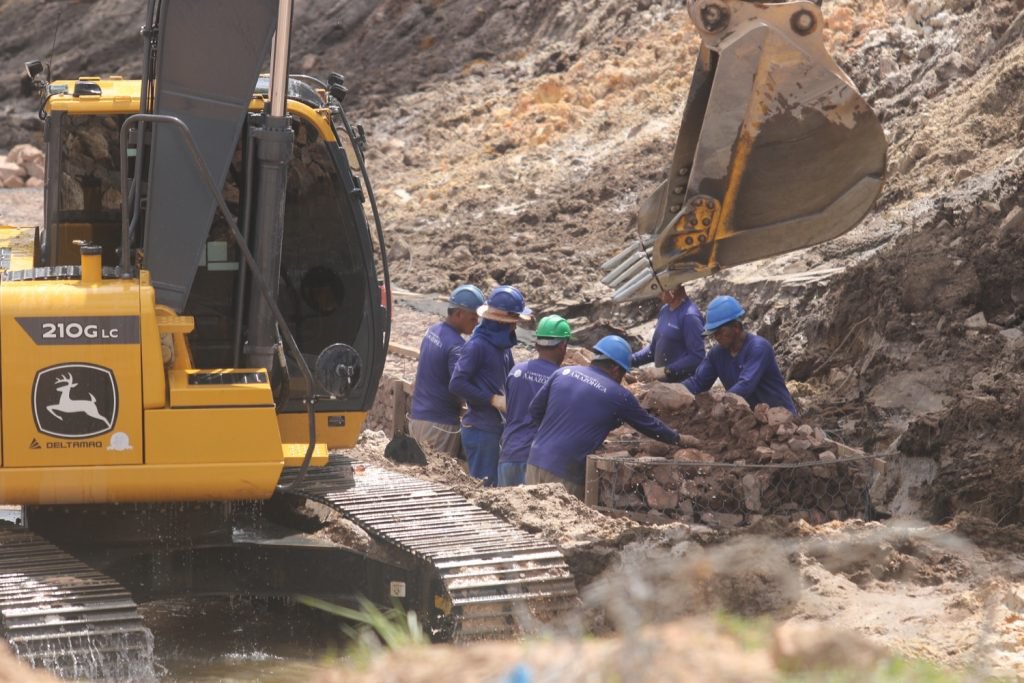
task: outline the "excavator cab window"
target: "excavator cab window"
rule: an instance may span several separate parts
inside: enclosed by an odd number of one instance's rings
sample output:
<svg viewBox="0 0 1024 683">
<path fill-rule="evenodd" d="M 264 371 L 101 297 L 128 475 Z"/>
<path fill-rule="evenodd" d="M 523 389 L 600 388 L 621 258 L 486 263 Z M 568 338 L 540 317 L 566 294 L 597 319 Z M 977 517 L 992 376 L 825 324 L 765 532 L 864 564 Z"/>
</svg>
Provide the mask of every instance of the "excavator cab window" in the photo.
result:
<svg viewBox="0 0 1024 683">
<path fill-rule="evenodd" d="M 289 167 L 278 303 L 308 364 L 313 366 L 320 351 L 338 342 L 354 347 L 367 362 L 377 356 L 372 346 L 377 336 L 376 297 L 369 294 L 377 276 L 370 237 L 356 193 L 351 191 L 354 181 L 343 149 L 332 141 L 325 141 L 312 124 L 296 116 L 294 153 Z M 190 337 L 197 366 L 224 367 L 238 365 L 237 340 L 238 283 L 241 259 L 222 218 L 217 214 L 211 228 L 204 261 L 200 264 L 185 311 L 196 318 L 196 330 Z M 247 201 L 245 144 L 246 130 L 232 160 L 223 191 L 229 208 L 239 216 L 244 230 Z M 291 407 L 299 410 L 305 389 L 296 359 L 289 359 L 287 377 L 276 378 L 287 387 L 287 395 L 296 398 Z M 358 385 L 343 409 L 359 408 L 364 393 Z M 365 373 L 365 384 L 373 373 Z"/>
<path fill-rule="evenodd" d="M 294 115 L 295 147 L 289 167 L 278 303 L 310 367 L 324 348 L 340 342 L 354 348 L 363 362 L 360 380 L 347 397 L 327 409 L 359 410 L 367 408 L 385 358 L 381 346 L 385 322 L 379 305 L 378 278 L 374 247 L 361 202 L 363 196 L 343 147 L 332 140 L 325 140 L 313 123 Z M 44 224 L 37 239 L 36 266 L 78 265 L 80 256 L 75 240 L 86 240 L 103 246 L 104 266 L 117 266 L 121 227 L 121 198 L 119 168 L 119 131 L 126 115 L 70 115 L 56 111 L 47 121 L 48 152 L 55 157 L 61 183 L 48 186 Z M 244 320 L 239 324 L 240 311 L 247 311 L 243 298 L 254 295 L 251 277 L 243 276 L 242 258 L 219 211 L 214 217 L 184 311 L 197 322 L 190 339 L 195 365 L 210 368 L 239 367 L 243 362 Z M 247 142 L 251 127 L 246 123 L 234 154 L 222 190 L 227 206 L 244 228 L 252 199 L 247 194 Z M 299 410 L 306 391 L 296 358 L 288 360 L 288 372 L 278 372 L 277 383 L 286 389 L 278 408 Z M 132 247 L 141 247 L 142 231 L 138 230 Z"/>
<path fill-rule="evenodd" d="M 53 157 L 59 182 L 47 189 L 44 226 L 40 233 L 37 265 L 78 265 L 79 251 L 74 241 L 83 240 L 102 245 L 104 266 L 116 266 L 121 226 L 121 202 L 118 131 L 125 117 L 117 115 L 75 116 L 56 111 L 47 121 L 48 154 Z"/>
</svg>

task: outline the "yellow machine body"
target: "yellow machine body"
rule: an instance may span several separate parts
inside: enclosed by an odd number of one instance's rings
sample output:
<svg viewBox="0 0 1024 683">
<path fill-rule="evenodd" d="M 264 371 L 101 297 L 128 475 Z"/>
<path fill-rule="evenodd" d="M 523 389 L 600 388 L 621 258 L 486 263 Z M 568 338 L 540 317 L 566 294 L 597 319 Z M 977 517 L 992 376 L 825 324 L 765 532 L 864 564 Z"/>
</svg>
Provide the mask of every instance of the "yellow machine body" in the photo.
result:
<svg viewBox="0 0 1024 683">
<path fill-rule="evenodd" d="M 187 339 L 194 320 L 158 306 L 146 270 L 136 279 L 102 278 L 101 256 L 83 256 L 80 279 L 6 280 L 0 287 L 0 504 L 61 504 L 263 499 L 272 495 L 283 468 L 301 466 L 308 448 L 308 416 L 304 413 L 278 413 L 265 369 L 194 369 Z M 139 112 L 140 81 L 83 77 L 77 81 L 95 81 L 103 95 L 54 95 L 45 107 L 74 117 L 123 115 Z M 359 438 L 366 411 L 317 412 L 312 466 L 325 465 L 330 448 L 352 448 Z M 117 233 L 118 224 L 62 223 L 57 254 L 61 262 L 77 262 L 77 241 L 96 242 Z M 32 228 L 1 227 L 0 245 L 11 249 L 10 273 L 34 267 Z M 289 114 L 311 126 L 322 139 L 336 141 L 328 110 L 289 100 Z M 352 167 L 358 162 L 347 140 L 341 142 Z M 262 110 L 264 98 L 255 96 L 249 110 Z"/>
<path fill-rule="evenodd" d="M 57 81 L 53 84 L 66 86 L 71 92 L 76 81 L 95 82 L 103 94 L 73 96 L 68 94 L 51 97 L 47 103 L 47 110 L 64 112 L 73 116 L 105 116 L 138 113 L 140 104 L 140 82 L 113 76 L 104 78 L 84 76 L 72 81 Z M 316 414 L 317 446 L 311 461 L 313 465 L 326 465 L 328 449 L 352 448 L 356 445 L 367 415 L 366 411 L 322 412 Z M 288 111 L 290 115 L 309 124 L 323 140 L 340 143 L 343 148 L 349 164 L 354 170 L 358 170 L 359 162 L 349 140 L 343 136 L 339 141 L 330 124 L 331 112 L 326 107 L 316 108 L 294 100 L 288 100 Z M 307 447 L 308 419 L 305 413 L 282 413 L 277 416 L 284 445 L 286 467 L 301 465 Z M 104 231 L 116 231 L 120 227 L 116 225 L 64 224 L 61 231 L 62 241 L 59 249 L 62 254 L 71 254 L 78 248 L 72 243 L 77 240 L 96 241 Z M 255 96 L 249 104 L 249 111 L 258 112 L 264 108 L 266 101 L 263 96 Z M 32 259 L 29 253 L 22 267 L 31 267 Z"/>
<path fill-rule="evenodd" d="M 86 255 L 80 279 L 7 281 L 0 284 L 0 363 L 2 431 L 0 502 L 11 504 L 83 503 L 255 499 L 271 496 L 291 446 L 283 443 L 269 382 L 264 369 L 192 369 L 186 339 L 192 321 L 158 307 L 145 270 L 137 280 L 100 278 L 100 255 Z M 173 358 L 165 358 L 163 348 L 174 348 Z"/>
</svg>

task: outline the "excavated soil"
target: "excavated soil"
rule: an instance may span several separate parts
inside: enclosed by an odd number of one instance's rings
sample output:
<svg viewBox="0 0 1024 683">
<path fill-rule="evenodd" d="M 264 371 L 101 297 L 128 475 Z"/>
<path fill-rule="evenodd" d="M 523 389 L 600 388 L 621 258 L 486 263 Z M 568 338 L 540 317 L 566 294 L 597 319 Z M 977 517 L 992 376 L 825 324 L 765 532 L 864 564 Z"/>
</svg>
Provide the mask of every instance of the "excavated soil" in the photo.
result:
<svg viewBox="0 0 1024 683">
<path fill-rule="evenodd" d="M 986 675 L 1021 676 L 1023 523 L 1024 449 L 1024 115 L 1024 0 L 825 0 L 829 47 L 880 116 L 890 143 L 886 184 L 875 210 L 852 232 L 827 244 L 723 272 L 689 287 L 701 306 L 721 292 L 742 298 L 753 330 L 773 341 L 804 420 L 847 444 L 884 457 L 889 465 L 871 488 L 871 503 L 890 522 L 762 525 L 735 538 L 694 525 L 654 526 L 603 516 L 550 486 L 483 490 L 452 461 L 428 453 L 428 466 L 400 469 L 446 483 L 497 514 L 564 546 L 585 593 L 587 627 L 640 633 L 638 626 L 714 608 L 853 629 L 887 648 Z M 498 0 L 311 0 L 296 7 L 296 64 L 318 76 L 337 69 L 348 75 L 350 113 L 368 129 L 369 155 L 398 286 L 438 297 L 460 282 L 517 284 L 540 313 L 559 312 L 596 333 L 620 328 L 635 341 L 649 332 L 653 304 L 610 305 L 597 266 L 635 237 L 635 210 L 665 172 L 697 47 L 682 0 L 570 0 L 558 3 Z M 55 76 L 117 72 L 137 76 L 141 2 L 120 0 L 80 3 L 29 3 L 0 1 L 0 37 L 0 71 L 20 75 L 21 61 L 53 54 Z M 633 642 L 580 646 L 437 651 L 376 661 L 390 680 L 414 680 L 428 670 L 465 671 L 468 679 L 505 677 L 517 661 L 548 672 L 586 661 L 600 670 L 642 671 L 628 653 L 677 641 L 704 643 L 714 653 L 685 664 L 709 679 L 776 680 L 776 660 L 758 659 L 750 671 L 730 638 L 702 641 L 708 625 L 673 621 L 632 652 Z M 18 142 L 40 142 L 34 102 L 14 76 L 0 81 L 0 151 Z M 37 190 L 0 190 L 0 222 L 35 223 L 41 196 Z M 437 317 L 399 308 L 395 340 L 415 348 L 423 329 Z M 380 462 L 387 436 L 370 430 L 354 455 Z M 391 355 L 388 375 L 411 381 L 415 361 Z M 652 657 L 649 680 L 656 680 L 660 659 Z"/>
</svg>

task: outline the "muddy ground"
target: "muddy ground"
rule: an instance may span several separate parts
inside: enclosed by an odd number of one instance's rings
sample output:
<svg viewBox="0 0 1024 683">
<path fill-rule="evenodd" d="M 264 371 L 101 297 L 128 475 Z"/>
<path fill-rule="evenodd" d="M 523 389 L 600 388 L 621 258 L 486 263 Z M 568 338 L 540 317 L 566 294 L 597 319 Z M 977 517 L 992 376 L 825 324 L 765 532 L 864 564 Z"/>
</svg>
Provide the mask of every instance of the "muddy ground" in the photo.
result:
<svg viewBox="0 0 1024 683">
<path fill-rule="evenodd" d="M 499 492 L 480 490 L 448 463 L 433 461 L 424 474 L 449 482 L 487 508 L 563 544 L 581 578 L 598 600 L 608 624 L 612 593 L 626 594 L 630 625 L 675 616 L 665 605 L 712 606 L 851 628 L 896 651 L 964 668 L 1019 676 L 1024 595 L 1020 595 L 1024 472 L 1024 273 L 1024 0 L 825 0 L 829 47 L 881 117 L 890 145 L 886 184 L 876 208 L 858 228 L 828 244 L 724 272 L 689 288 L 701 306 L 721 292 L 742 298 L 754 329 L 774 342 L 805 419 L 823 427 L 830 436 L 884 458 L 889 466 L 871 491 L 874 505 L 894 522 L 786 526 L 736 542 L 713 530 L 676 525 L 653 527 L 601 516 L 549 488 Z M 635 237 L 635 208 L 663 176 L 684 100 L 697 44 L 681 0 L 569 0 L 562 2 L 439 0 L 309 0 L 297 8 L 297 64 L 318 76 L 337 68 L 348 75 L 350 109 L 369 134 L 368 163 L 376 181 L 397 286 L 438 296 L 460 282 L 517 284 L 541 313 L 560 312 L 580 323 L 602 319 L 640 336 L 653 305 L 610 306 L 597 266 Z M 32 99 L 21 92 L 20 62 L 49 54 L 58 13 L 54 74 L 137 73 L 140 3 L 133 0 L 61 3 L 0 1 L 0 38 L 0 129 L 0 148 L 39 137 Z M 38 191 L 0 191 L 0 222 L 33 223 Z M 432 316 L 403 309 L 396 321 L 397 339 L 413 347 Z M 778 555 L 752 579 L 735 559 L 756 555 L 745 542 Z M 358 451 L 379 459 L 385 438 L 370 432 Z M 412 379 L 415 363 L 394 356 L 388 374 Z M 725 576 L 695 598 L 693 575 L 713 577 Z M 594 578 L 605 572 L 630 576 L 610 585 Z"/>
</svg>

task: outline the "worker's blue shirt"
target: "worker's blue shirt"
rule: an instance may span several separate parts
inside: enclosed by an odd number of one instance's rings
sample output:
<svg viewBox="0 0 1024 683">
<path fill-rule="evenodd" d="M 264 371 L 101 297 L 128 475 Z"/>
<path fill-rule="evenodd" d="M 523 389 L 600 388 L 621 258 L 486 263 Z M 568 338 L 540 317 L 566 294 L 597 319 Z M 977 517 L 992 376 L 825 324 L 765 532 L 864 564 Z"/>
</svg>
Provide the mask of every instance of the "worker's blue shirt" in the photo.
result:
<svg viewBox="0 0 1024 683">
<path fill-rule="evenodd" d="M 678 433 L 645 411 L 631 393 L 599 369 L 593 367 L 571 366 L 557 370 L 539 391 L 530 406 L 530 415 L 538 429 L 531 448 L 528 463 L 566 480 L 580 484 L 584 482 L 586 457 L 600 446 L 611 430 L 625 422 L 648 436 L 670 443 L 678 442 Z"/>
<path fill-rule="evenodd" d="M 449 390 L 451 375 L 465 341 L 458 331 L 445 322 L 441 322 L 428 329 L 421 343 L 410 414 L 413 419 L 422 420 L 449 425 L 458 425 L 462 401 Z"/>
<path fill-rule="evenodd" d="M 760 403 L 765 403 L 772 407 L 784 407 L 795 415 L 797 411 L 777 363 L 772 345 L 766 339 L 748 332 L 743 346 L 734 358 L 727 348 L 717 345 L 712 349 L 693 375 L 683 383 L 692 393 L 707 392 L 713 385 L 716 379 L 720 379 L 727 391 L 743 396 L 752 407 Z"/>
<path fill-rule="evenodd" d="M 688 299 L 673 311 L 666 303 L 659 311 L 655 330 L 649 345 L 632 355 L 632 366 L 638 367 L 653 361 L 656 367 L 665 367 L 667 381 L 679 381 L 690 377 L 705 357 L 705 349 L 703 336 L 705 320 L 699 309 L 692 300 Z"/>
<path fill-rule="evenodd" d="M 502 439 L 500 463 L 526 463 L 537 427 L 532 424 L 529 407 L 532 400 L 551 375 L 558 369 L 558 365 L 546 360 L 537 358 L 529 361 L 517 364 L 513 367 L 506 380 L 506 400 L 507 404 L 506 423 Z"/>
<path fill-rule="evenodd" d="M 450 391 L 467 402 L 467 411 L 462 419 L 462 425 L 493 433 L 501 433 L 503 429 L 503 419 L 499 411 L 490 405 L 492 396 L 505 394 L 505 379 L 514 363 L 510 348 L 501 348 L 484 336 L 475 332 L 462 348 L 454 368 L 449 386 Z"/>
</svg>

